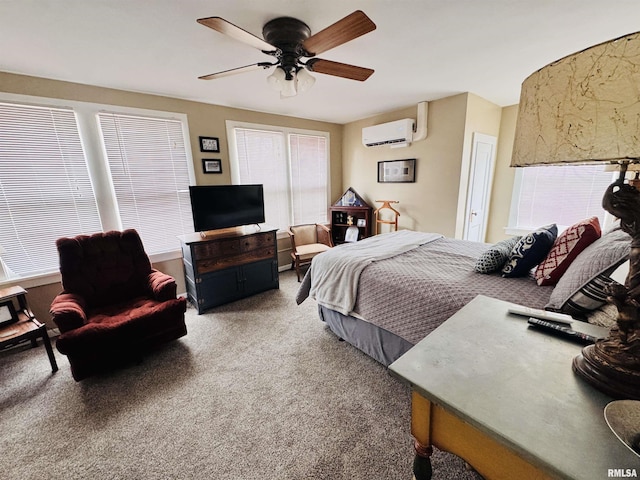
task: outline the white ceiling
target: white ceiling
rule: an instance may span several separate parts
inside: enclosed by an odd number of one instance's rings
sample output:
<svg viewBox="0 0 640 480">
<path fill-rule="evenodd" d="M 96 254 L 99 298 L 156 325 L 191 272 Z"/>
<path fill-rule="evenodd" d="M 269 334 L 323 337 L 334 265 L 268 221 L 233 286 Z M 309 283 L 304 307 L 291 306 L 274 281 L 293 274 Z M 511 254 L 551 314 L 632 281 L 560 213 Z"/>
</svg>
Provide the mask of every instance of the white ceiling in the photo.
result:
<svg viewBox="0 0 640 480">
<path fill-rule="evenodd" d="M 502 106 L 518 103 L 521 82 L 534 71 L 552 61 L 591 45 L 640 30 L 640 0 L 215 0 L 0 0 L 0 70 L 4 71 L 179 98 L 220 105 L 339 123 L 345 123 L 380 113 L 463 92 L 471 92 Z M 377 24 L 377 30 L 322 54 L 320 58 L 372 68 L 376 71 L 365 83 L 315 73 L 317 81 L 309 91 L 292 98 L 283 99 L 266 84 L 267 71 L 259 70 L 209 81 L 198 80 L 197 76 L 273 59 L 259 51 L 196 23 L 196 18 L 219 16 L 260 37 L 263 24 L 275 17 L 290 15 L 306 22 L 314 33 L 360 8 Z"/>
</svg>

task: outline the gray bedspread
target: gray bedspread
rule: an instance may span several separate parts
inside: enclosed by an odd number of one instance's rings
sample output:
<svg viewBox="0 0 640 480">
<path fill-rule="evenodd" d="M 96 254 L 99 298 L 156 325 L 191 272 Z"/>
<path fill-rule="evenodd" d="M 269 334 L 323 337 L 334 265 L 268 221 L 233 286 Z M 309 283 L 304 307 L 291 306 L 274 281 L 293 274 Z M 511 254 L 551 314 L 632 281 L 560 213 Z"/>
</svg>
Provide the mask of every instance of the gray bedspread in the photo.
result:
<svg viewBox="0 0 640 480">
<path fill-rule="evenodd" d="M 473 298 L 480 294 L 536 308 L 544 308 L 554 287 L 541 287 L 531 278 L 503 278 L 498 274 L 489 275 L 476 273 L 473 269 L 477 257 L 488 248 L 489 244 L 445 238 L 441 238 L 394 257 L 370 263 L 361 273 L 357 290 L 357 300 L 353 312 L 375 325 L 389 331 L 413 344 L 417 343 Z M 307 297 L 310 286 L 310 278 L 307 273 L 298 292 L 298 304 Z"/>
<path fill-rule="evenodd" d="M 359 278 L 365 268 L 372 263 L 393 257 L 411 250 L 432 241 L 442 238 L 443 235 L 404 230 L 374 236 L 359 242 L 344 244 L 320 254 L 314 258 L 310 270 L 311 282 L 309 292 L 310 297 L 317 300 L 322 305 L 346 315 L 352 314 L 357 299 Z"/>
</svg>

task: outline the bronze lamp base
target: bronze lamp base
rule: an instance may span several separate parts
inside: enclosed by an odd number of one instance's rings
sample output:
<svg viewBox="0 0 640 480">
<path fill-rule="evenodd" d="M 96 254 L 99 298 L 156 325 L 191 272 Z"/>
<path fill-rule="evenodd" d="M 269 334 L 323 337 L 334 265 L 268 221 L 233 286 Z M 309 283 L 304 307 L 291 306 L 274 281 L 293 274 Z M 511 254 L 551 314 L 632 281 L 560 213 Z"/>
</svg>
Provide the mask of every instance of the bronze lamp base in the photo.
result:
<svg viewBox="0 0 640 480">
<path fill-rule="evenodd" d="M 622 165 L 620 178 L 610 186 L 604 196 L 602 204 L 605 209 L 620 220 L 621 229 L 631 236 L 631 249 L 629 257 L 629 272 L 624 285 L 614 282 L 606 287 L 609 301 L 618 308 L 617 325 L 611 330 L 609 338 L 598 341 L 594 344 L 583 348 L 582 353 L 573 360 L 573 370 L 587 381 L 603 392 L 615 398 L 640 400 L 640 191 L 628 184 L 623 183 L 627 164 Z"/>
<path fill-rule="evenodd" d="M 640 400 L 640 356 L 637 355 L 640 342 L 622 342 L 618 329 L 613 329 L 609 338 L 583 348 L 582 353 L 573 359 L 573 370 L 579 375 L 598 389 L 616 399 L 627 399 Z"/>
</svg>

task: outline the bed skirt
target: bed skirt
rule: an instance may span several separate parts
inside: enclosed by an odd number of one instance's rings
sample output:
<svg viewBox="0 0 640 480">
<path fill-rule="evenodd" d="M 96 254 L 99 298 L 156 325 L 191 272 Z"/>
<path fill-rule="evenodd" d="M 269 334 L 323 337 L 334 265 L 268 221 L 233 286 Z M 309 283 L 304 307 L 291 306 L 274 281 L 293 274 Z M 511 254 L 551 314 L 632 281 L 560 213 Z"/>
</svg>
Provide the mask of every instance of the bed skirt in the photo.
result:
<svg viewBox="0 0 640 480">
<path fill-rule="evenodd" d="M 335 335 L 346 341 L 385 366 L 388 366 L 414 346 L 406 340 L 384 329 L 364 320 L 351 316 L 346 316 L 338 312 L 319 305 L 318 308 L 320 319 L 324 321 Z"/>
</svg>

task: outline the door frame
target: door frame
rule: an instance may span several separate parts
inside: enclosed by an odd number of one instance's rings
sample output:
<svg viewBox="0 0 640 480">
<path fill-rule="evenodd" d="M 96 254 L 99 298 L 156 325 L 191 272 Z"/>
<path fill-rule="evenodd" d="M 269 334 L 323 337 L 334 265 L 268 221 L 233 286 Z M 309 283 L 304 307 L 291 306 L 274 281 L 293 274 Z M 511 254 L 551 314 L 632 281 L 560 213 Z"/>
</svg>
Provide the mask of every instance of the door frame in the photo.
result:
<svg viewBox="0 0 640 480">
<path fill-rule="evenodd" d="M 482 225 L 482 241 L 485 241 L 488 223 L 494 173 L 497 154 L 497 137 L 477 132 L 473 132 L 472 143 L 472 148 L 469 166 L 469 171 L 466 194 L 462 230 L 462 239 L 466 237 L 468 229 L 468 220 L 471 206 L 472 190 L 474 184 L 473 177 L 476 171 L 476 157 L 479 143 L 489 143 L 492 147 L 491 157 L 489 167 L 489 173 L 486 180 L 485 207 L 485 214 Z"/>
</svg>

